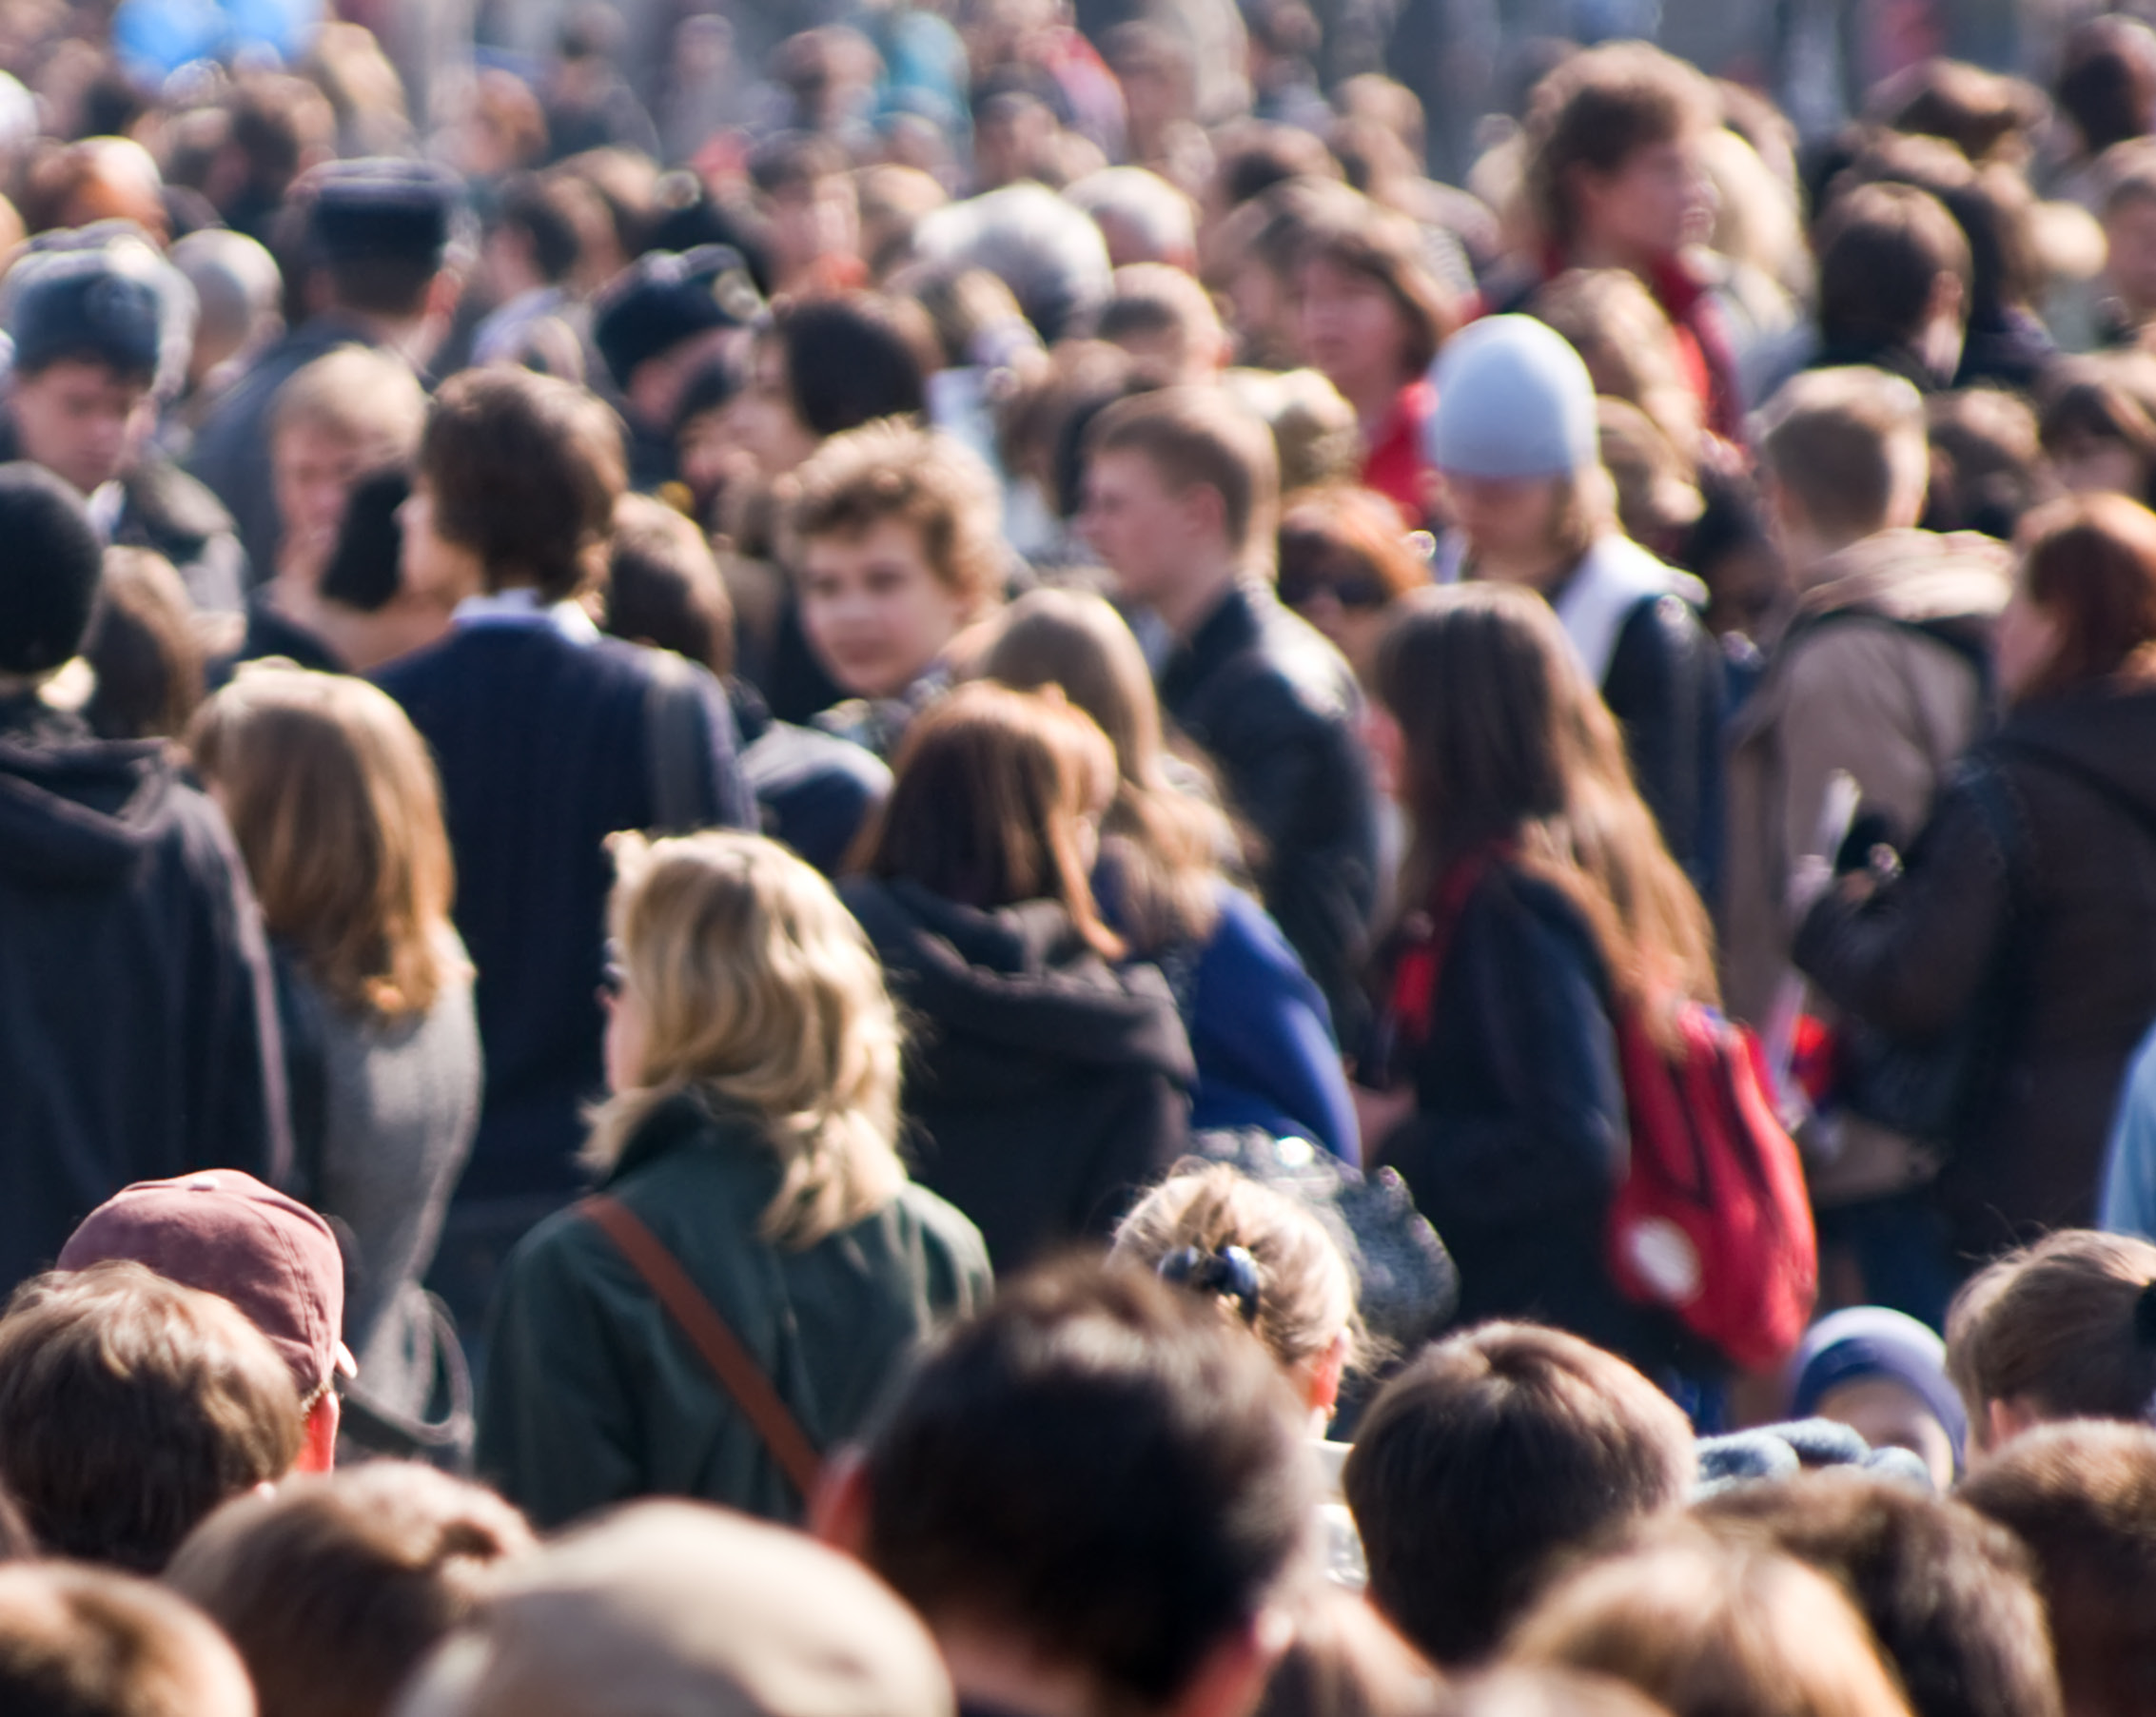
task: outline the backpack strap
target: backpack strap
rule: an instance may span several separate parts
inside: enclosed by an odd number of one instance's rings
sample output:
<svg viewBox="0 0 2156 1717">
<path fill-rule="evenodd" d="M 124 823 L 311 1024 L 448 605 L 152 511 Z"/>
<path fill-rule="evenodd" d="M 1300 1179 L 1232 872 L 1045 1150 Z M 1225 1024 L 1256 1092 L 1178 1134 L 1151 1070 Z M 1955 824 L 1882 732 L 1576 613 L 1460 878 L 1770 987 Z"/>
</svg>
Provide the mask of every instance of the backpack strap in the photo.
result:
<svg viewBox="0 0 2156 1717">
<path fill-rule="evenodd" d="M 762 1370 L 709 1298 L 699 1290 L 671 1252 L 627 1206 L 608 1195 L 594 1194 L 576 1207 L 610 1239 L 687 1337 L 804 1500 L 812 1495 L 821 1469 L 822 1459 Z"/>
</svg>

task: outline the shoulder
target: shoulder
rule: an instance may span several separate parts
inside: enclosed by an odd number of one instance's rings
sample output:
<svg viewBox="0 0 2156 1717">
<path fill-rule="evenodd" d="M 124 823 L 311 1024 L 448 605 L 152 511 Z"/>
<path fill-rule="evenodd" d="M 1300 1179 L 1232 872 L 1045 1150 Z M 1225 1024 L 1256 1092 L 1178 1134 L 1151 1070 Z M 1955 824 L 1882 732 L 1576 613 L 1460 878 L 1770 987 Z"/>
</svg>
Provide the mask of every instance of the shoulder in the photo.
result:
<svg viewBox="0 0 2156 1717">
<path fill-rule="evenodd" d="M 992 1275 L 985 1241 L 974 1222 L 951 1202 L 919 1183 L 909 1180 L 900 1190 L 893 1204 L 903 1222 L 920 1236 L 926 1246 L 941 1255 L 941 1261 L 956 1278 L 985 1289 Z"/>
<path fill-rule="evenodd" d="M 1221 694 L 1233 697 L 1241 712 L 1268 715 L 1284 723 L 1311 727 L 1344 727 L 1353 720 L 1360 699 L 1351 672 L 1334 646 L 1304 620 L 1289 612 L 1267 592 L 1248 596 L 1253 623 L 1250 636 L 1221 666 L 1216 682 Z"/>
</svg>

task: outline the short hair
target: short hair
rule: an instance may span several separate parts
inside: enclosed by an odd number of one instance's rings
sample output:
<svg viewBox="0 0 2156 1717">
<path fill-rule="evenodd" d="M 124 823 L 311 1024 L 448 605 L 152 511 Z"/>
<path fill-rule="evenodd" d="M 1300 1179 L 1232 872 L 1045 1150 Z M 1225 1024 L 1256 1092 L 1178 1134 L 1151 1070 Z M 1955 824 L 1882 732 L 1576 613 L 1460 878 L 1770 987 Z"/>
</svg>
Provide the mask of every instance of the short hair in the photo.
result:
<svg viewBox="0 0 2156 1717">
<path fill-rule="evenodd" d="M 1931 449 L 1931 479 L 1927 498 L 1926 526 L 1939 531 L 1972 530 L 2009 541 L 2023 517 L 2042 498 L 2046 478 L 2037 416 L 2026 399 L 2000 387 L 1982 386 L 1932 394 L 1926 401 Z"/>
<path fill-rule="evenodd" d="M 1147 459 L 1165 487 L 1179 493 L 1203 484 L 1221 497 L 1224 530 L 1230 552 L 1247 562 L 1261 557 L 1269 566 L 1279 498 L 1279 455 L 1268 427 L 1254 412 L 1214 387 L 1179 386 L 1126 398 L 1100 411 L 1088 431 L 1085 449 L 1088 459 L 1109 453 L 1134 453 Z"/>
<path fill-rule="evenodd" d="M 606 630 L 619 636 L 674 652 L 723 677 L 732 672 L 735 651 L 733 602 L 708 537 L 693 519 L 653 497 L 630 492 L 618 499 L 609 549 L 606 587 Z"/>
<path fill-rule="evenodd" d="M 197 1523 L 226 1498 L 286 1473 L 303 1445 L 302 1413 L 292 1374 L 268 1341 L 230 1302 L 165 1279 L 131 1262 L 111 1261 L 78 1272 L 36 1276 L 17 1288 L 0 1320 L 0 1481 L 13 1493 L 33 1534 L 52 1553 L 154 1574 Z"/>
<path fill-rule="evenodd" d="M 870 423 L 830 439 L 796 471 L 789 524 L 801 543 L 831 537 L 856 537 L 887 520 L 899 520 L 916 531 L 930 571 L 978 613 L 993 606 L 1000 596 L 1005 572 L 999 503 L 992 477 L 978 457 L 951 436 L 894 419 Z"/>
<path fill-rule="evenodd" d="M 1973 275 L 1969 242 L 1951 214 L 1932 194 L 1905 184 L 1878 183 L 1857 186 L 1837 199 L 1823 217 L 1816 235 L 1820 330 L 1828 345 L 1903 342 L 1921 334 L 1938 277 L 1949 274 L 1960 283 L 1966 299 Z"/>
<path fill-rule="evenodd" d="M 2150 112 L 2156 106 L 2156 35 L 2142 20 L 2111 15 L 2087 19 L 2068 33 L 2052 91 L 2058 106 L 2081 134 L 2085 152 L 2092 158 L 2122 142 L 2146 135 Z"/>
<path fill-rule="evenodd" d="M 508 368 L 467 370 L 445 380 L 433 401 L 418 453 L 418 470 L 432 491 L 434 529 L 478 555 L 490 587 L 528 579 L 547 601 L 567 597 L 602 576 L 604 552 L 616 503 L 627 483 L 620 420 L 597 396 L 563 380 Z"/>
<path fill-rule="evenodd" d="M 499 1564 L 532 1548 L 536 1541 L 520 1514 L 494 1493 L 416 1464 L 375 1461 L 344 1473 L 294 1478 L 269 1496 L 244 1496 L 217 1512 L 186 1539 L 165 1572 L 166 1583 L 206 1611 L 239 1650 L 257 1691 L 263 1717 L 378 1717 L 431 1648 L 478 1610 Z"/>
<path fill-rule="evenodd" d="M 1967 63 L 1935 56 L 1914 64 L 1876 85 L 1866 101 L 1867 116 L 1902 132 L 1942 138 L 1975 165 L 1989 162 L 2006 150 L 2017 148 L 2047 118 L 2047 106 L 2041 93 L 2028 82 Z"/>
<path fill-rule="evenodd" d="M 1194 277 L 1181 269 L 1161 263 L 1137 263 L 1115 270 L 1111 298 L 1102 310 L 1096 332 L 1099 339 L 1118 345 L 1127 338 L 1172 336 L 1181 363 L 1176 366 L 1179 373 L 1196 352 L 1208 343 L 1217 350 L 1223 341 L 1223 327 L 1214 303 Z"/>
<path fill-rule="evenodd" d="M 1022 1639 L 1044 1659 L 1083 1668 L 1123 1707 L 1162 1707 L 1186 1688 L 1209 1649 L 1260 1614 L 1299 1564 L 1314 1497 L 1297 1411 L 1284 1383 L 1264 1350 L 1190 1298 L 1134 1269 L 1075 1259 L 1019 1277 L 981 1315 L 949 1332 L 916 1368 L 866 1444 L 866 1559 L 932 1626 L 957 1616 Z"/>
<path fill-rule="evenodd" d="M 2101 1418 L 2142 1422 L 2156 1400 L 2156 1246 L 2137 1237 L 2068 1229 L 1997 1258 L 1964 1285 L 1950 1305 L 1946 1321 L 1948 1375 L 1964 1399 L 1971 1427 L 1982 1436 L 1990 1402 L 2012 1401 L 2043 1419 Z"/>
<path fill-rule="evenodd" d="M 1644 42 L 1618 42 L 1574 54 L 1544 77 L 1533 91 L 1526 125 L 1525 186 L 1532 212 L 1552 243 L 1567 246 L 1577 234 L 1569 180 L 1581 166 L 1607 173 L 1619 170 L 1635 151 L 1706 129 L 1714 123 L 1715 107 L 1712 85 L 1695 68 Z"/>
<path fill-rule="evenodd" d="M 2066 1708 L 2076 1717 L 2129 1717 L 2156 1706 L 2156 1630 L 2148 1623 L 2156 1609 L 2156 1432 L 2143 1425 L 2070 1423 L 2038 1428 L 2021 1436 L 1965 1481 L 1958 1494 L 1969 1506 L 2014 1532 L 2032 1552 L 2047 1610 Z"/>
<path fill-rule="evenodd" d="M 1421 1650 L 1447 1665 L 1483 1658 L 1548 1580 L 1558 1558 L 1628 1523 L 1681 1502 L 1695 1463 L 1691 1428 L 1678 1407 L 1624 1361 L 1566 1332 L 1501 1321 L 1468 1331 L 1427 1349 L 1388 1382 L 1364 1416 L 1345 1466 L 1343 1489 L 1365 1545 L 1372 1600 Z"/>
<path fill-rule="evenodd" d="M 377 462 L 386 465 L 409 461 L 419 446 L 427 419 L 427 396 L 407 361 L 390 350 L 352 344 L 332 351 L 300 368 L 277 390 L 270 413 L 270 441 L 303 424 L 349 440 L 372 442 L 382 450 Z"/>
<path fill-rule="evenodd" d="M 1852 537 L 1868 536 L 1892 522 L 1898 510 L 1919 504 L 1929 472 L 1926 419 L 1921 396 L 1910 382 L 1875 369 L 1852 366 L 1806 372 L 1787 383 L 1765 407 L 1758 452 L 1763 469 L 1795 500 L 1815 527 Z"/>
<path fill-rule="evenodd" d="M 245 1669 L 230 1645 L 196 1610 L 154 1583 L 109 1571 L 45 1562 L 0 1567 L 0 1709 L 47 1717 L 254 1717 L 256 1707 Z"/>
<path fill-rule="evenodd" d="M 1916 1717 L 2057 1717 L 2061 1705 L 2044 1613 L 2028 1551 L 2012 1535 L 1959 1502 L 1923 1494 L 1902 1483 L 1848 1469 L 1819 1471 L 1781 1482 L 1735 1485 L 1699 1502 L 1693 1515 L 1723 1538 L 1764 1542 L 1836 1581 L 1856 1605 L 1898 1674 Z"/>
<path fill-rule="evenodd" d="M 926 376 L 933 366 L 934 335 L 925 314 L 909 302 L 865 293 L 800 300 L 779 306 L 764 338 L 776 340 L 782 347 L 787 389 L 797 419 L 814 437 L 831 437 L 882 418 L 920 416 L 926 409 Z"/>
</svg>

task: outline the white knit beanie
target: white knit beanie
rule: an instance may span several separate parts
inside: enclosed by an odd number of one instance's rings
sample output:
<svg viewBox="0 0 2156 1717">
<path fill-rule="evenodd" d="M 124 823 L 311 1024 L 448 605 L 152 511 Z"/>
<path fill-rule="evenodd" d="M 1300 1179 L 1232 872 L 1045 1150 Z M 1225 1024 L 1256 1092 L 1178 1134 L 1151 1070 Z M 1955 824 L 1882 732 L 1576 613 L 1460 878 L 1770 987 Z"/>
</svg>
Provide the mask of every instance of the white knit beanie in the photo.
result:
<svg viewBox="0 0 2156 1717">
<path fill-rule="evenodd" d="M 1437 410 L 1426 421 L 1424 454 L 1440 471 L 1476 478 L 1508 479 L 1557 477 L 1589 468 L 1599 460 L 1595 390 L 1587 369 L 1573 345 L 1545 323 L 1528 315 L 1491 316 L 1469 325 L 1448 341 L 1432 367 L 1431 379 L 1438 395 Z"/>
</svg>

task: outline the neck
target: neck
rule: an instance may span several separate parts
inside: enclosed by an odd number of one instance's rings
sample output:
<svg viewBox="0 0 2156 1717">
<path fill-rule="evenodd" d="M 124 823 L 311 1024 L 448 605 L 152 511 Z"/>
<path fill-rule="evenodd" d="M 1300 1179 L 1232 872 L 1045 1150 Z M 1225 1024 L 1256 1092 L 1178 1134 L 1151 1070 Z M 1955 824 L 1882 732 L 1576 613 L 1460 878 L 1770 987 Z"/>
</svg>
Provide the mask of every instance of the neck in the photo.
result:
<svg viewBox="0 0 2156 1717">
<path fill-rule="evenodd" d="M 1095 1717 L 1098 1702 L 1093 1680 L 1078 1668 L 1046 1660 L 1024 1643 L 989 1631 L 959 1625 L 936 1628 L 937 1642 L 961 1706 L 985 1707 L 1018 1717 Z"/>
<path fill-rule="evenodd" d="M 1381 375 L 1360 384 L 1336 385 L 1356 412 L 1365 449 L 1372 447 L 1390 418 L 1401 385 L 1396 378 Z"/>
<path fill-rule="evenodd" d="M 1473 554 L 1468 560 L 1473 576 L 1480 581 L 1508 583 L 1526 587 L 1547 595 L 1555 592 L 1583 557 L 1574 551 L 1550 549 L 1532 553 L 1506 555 Z"/>
<path fill-rule="evenodd" d="M 1185 579 L 1178 588 L 1152 598 L 1148 605 L 1177 638 L 1186 643 L 1239 581 L 1243 571 L 1225 553 L 1202 575 Z"/>
</svg>

